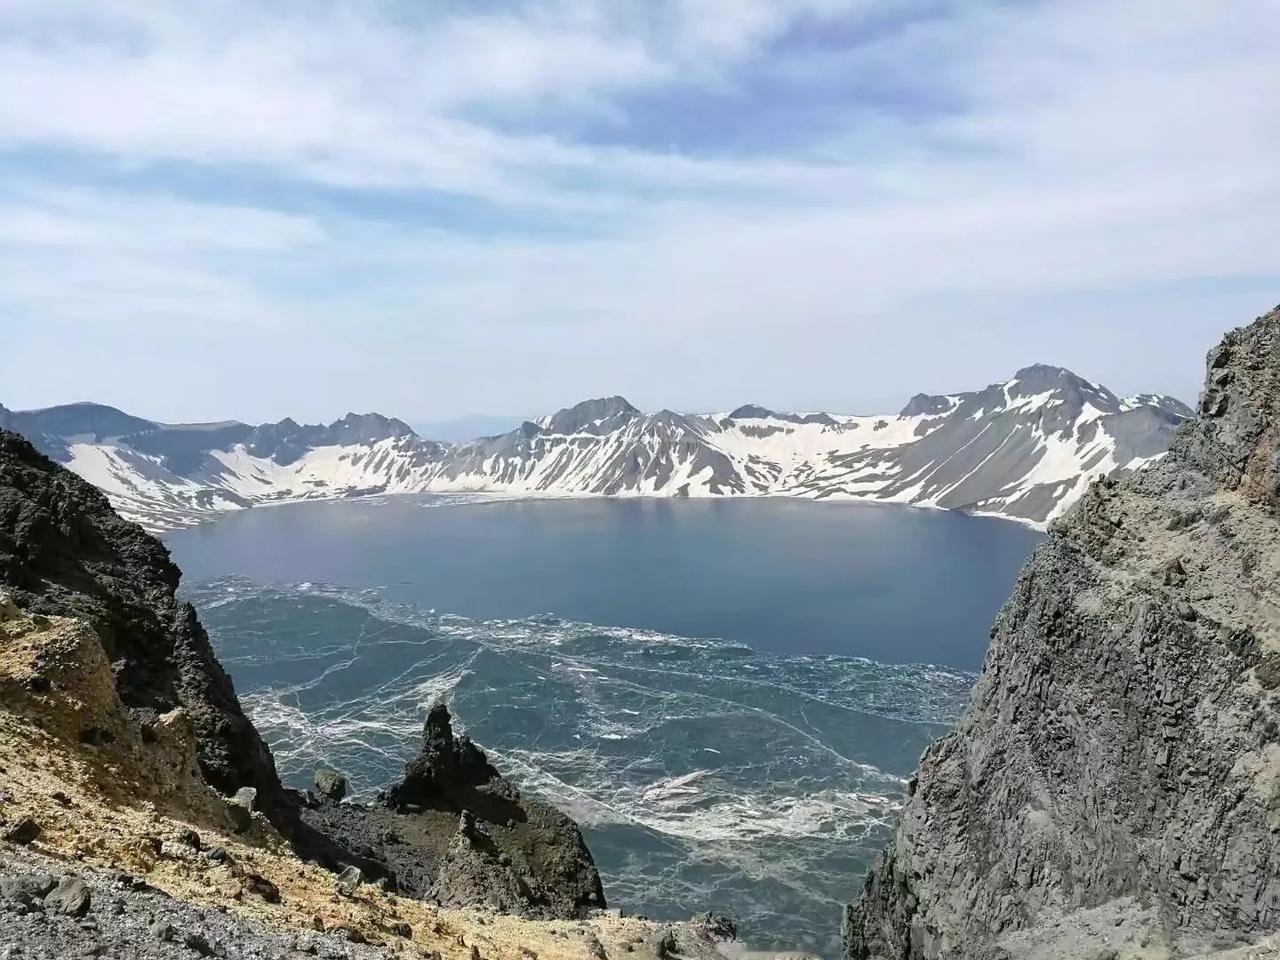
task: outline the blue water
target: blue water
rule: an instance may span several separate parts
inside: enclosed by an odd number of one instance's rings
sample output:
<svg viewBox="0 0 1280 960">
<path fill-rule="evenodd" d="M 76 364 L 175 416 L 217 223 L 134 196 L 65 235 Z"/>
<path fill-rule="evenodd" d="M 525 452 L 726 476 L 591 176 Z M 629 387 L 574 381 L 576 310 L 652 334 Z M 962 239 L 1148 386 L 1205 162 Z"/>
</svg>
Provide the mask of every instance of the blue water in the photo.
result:
<svg viewBox="0 0 1280 960">
<path fill-rule="evenodd" d="M 464 498 L 422 496 L 256 509 L 165 538 L 247 707 L 271 744 L 285 779 L 304 786 L 316 765 L 337 766 L 367 795 L 395 776 L 417 743 L 424 708 L 437 697 L 449 702 L 459 722 L 523 788 L 555 802 L 581 821 L 613 905 L 652 917 L 678 918 L 709 909 L 733 915 L 753 943 L 835 952 L 839 914 L 886 835 L 919 752 L 959 715 L 985 648 L 990 622 L 1039 535 L 1007 522 L 901 508 L 778 500 L 478 502 Z"/>
</svg>

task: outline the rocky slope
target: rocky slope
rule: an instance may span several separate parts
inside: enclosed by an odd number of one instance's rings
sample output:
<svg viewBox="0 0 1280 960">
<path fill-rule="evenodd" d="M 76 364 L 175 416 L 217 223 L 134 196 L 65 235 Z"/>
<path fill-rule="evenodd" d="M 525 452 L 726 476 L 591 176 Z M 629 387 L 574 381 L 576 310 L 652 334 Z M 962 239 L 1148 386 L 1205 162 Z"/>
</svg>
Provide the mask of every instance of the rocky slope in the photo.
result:
<svg viewBox="0 0 1280 960">
<path fill-rule="evenodd" d="M 580 919 L 534 920 L 494 912 L 480 902 L 463 909 L 443 907 L 349 872 L 339 876 L 299 856 L 268 818 L 220 795 L 205 782 L 196 758 L 196 732 L 185 711 L 177 707 L 148 724 L 121 701 L 104 646 L 84 620 L 30 613 L 4 598 L 0 610 L 0 957 L 57 960 L 71 956 L 98 956 L 129 960 L 145 957 L 373 958 L 412 957 L 458 960 L 591 960 L 628 954 L 647 960 L 669 942 L 693 958 L 724 960 L 715 949 L 728 928 L 708 920 L 666 927 L 601 913 Z M 88 740 L 80 735 L 88 727 L 101 732 Z"/>
<path fill-rule="evenodd" d="M 98 635 L 115 673 L 121 700 L 148 720 L 181 706 L 195 725 L 202 771 L 211 784 L 227 793 L 245 785 L 258 789 L 266 800 L 275 800 L 280 790 L 271 755 L 240 708 L 229 678 L 218 663 L 192 608 L 174 598 L 180 575 L 161 543 L 117 515 L 101 493 L 72 473 L 56 467 L 17 435 L 0 430 L 0 587 L 17 603 L 33 612 L 73 616 L 85 620 Z"/>
<path fill-rule="evenodd" d="M 6 931 L 38 926 L 22 956 L 60 956 L 73 948 L 122 957 L 161 955 L 280 956 L 272 949 L 304 930 L 329 932 L 312 946 L 346 952 L 345 944 L 365 941 L 384 948 L 377 956 L 410 952 L 462 957 L 497 956 L 600 957 L 604 946 L 649 957 L 668 934 L 695 956 L 710 956 L 726 926 L 706 923 L 664 928 L 605 916 L 600 880 L 576 825 L 553 808 L 521 795 L 466 737 L 455 737 L 445 709 L 430 711 L 422 748 L 380 805 L 364 807 L 296 793 L 280 786 L 269 751 L 244 715 L 191 607 L 174 599 L 179 574 L 161 544 L 114 514 L 102 493 L 41 455 L 23 438 L 0 430 L 0 912 L 12 912 L 18 926 L 0 925 L 0 950 L 14 945 Z M 77 904 L 64 911 L 44 874 L 73 887 Z M 110 912 L 85 920 L 86 900 L 109 902 Z M 171 895 L 178 904 L 138 897 L 154 887 Z M 157 923 L 174 929 L 153 943 Z"/>
<path fill-rule="evenodd" d="M 1022 574 L 995 627 L 981 678 L 959 728 L 926 751 L 894 837 L 845 919 L 846 954 L 851 960 L 965 958 L 1150 958 L 1189 956 L 1235 948 L 1234 956 L 1276 956 L 1280 905 L 1280 308 L 1228 336 L 1211 354 L 1197 420 L 1180 429 L 1165 460 L 1138 475 L 1095 483 L 1075 510 L 1055 525 Z"/>
<path fill-rule="evenodd" d="M 585 401 L 505 434 L 454 445 L 419 438 L 404 422 L 376 415 L 350 415 L 328 426 L 302 426 L 290 420 L 254 427 L 239 422 L 167 426 L 92 403 L 21 412 L 0 409 L 0 425 L 25 434 L 45 452 L 102 488 L 122 513 L 155 529 L 190 523 L 221 510 L 239 509 L 259 503 L 373 494 L 421 492 L 485 492 L 524 496 L 771 496 L 876 500 L 999 515 L 1040 526 L 1076 501 L 1092 476 L 1135 469 L 1163 455 L 1173 430 L 1191 412 L 1173 398 L 1149 395 L 1124 399 L 1061 368 L 1038 365 L 1019 370 L 1013 379 L 972 392 L 942 396 L 916 395 L 900 413 L 875 416 L 779 413 L 749 404 L 723 414 L 642 413 L 621 397 Z"/>
</svg>

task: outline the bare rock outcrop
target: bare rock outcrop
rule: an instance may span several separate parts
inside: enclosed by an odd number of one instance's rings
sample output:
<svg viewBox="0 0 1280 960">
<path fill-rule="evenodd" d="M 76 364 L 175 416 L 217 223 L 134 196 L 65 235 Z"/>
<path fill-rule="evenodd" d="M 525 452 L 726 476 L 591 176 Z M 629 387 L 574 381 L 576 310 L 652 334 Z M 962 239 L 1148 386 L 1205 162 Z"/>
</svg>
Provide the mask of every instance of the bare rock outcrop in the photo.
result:
<svg viewBox="0 0 1280 960">
<path fill-rule="evenodd" d="M 381 794 L 376 804 L 318 802 L 302 812 L 308 823 L 324 833 L 346 837 L 352 846 L 389 868 L 401 890 L 447 906 L 480 905 L 505 912 L 534 917 L 584 917 L 606 905 L 600 878 L 577 824 L 550 805 L 524 795 L 491 765 L 482 749 L 465 736 L 455 736 L 448 708 L 439 702 L 428 711 L 421 750 L 406 763 L 404 777 Z"/>
<path fill-rule="evenodd" d="M 896 832 L 845 919 L 845 952 L 849 960 L 906 960 L 1195 956 L 1261 942 L 1280 929 L 1280 312 L 1279 308 L 1227 336 L 1212 353 L 1198 418 L 1181 428 L 1166 459 L 1138 475 L 1096 483 L 1073 512 L 1054 526 L 1021 575 L 995 626 L 981 677 L 958 729 L 926 750 Z"/>
<path fill-rule="evenodd" d="M 136 525 L 120 518 L 97 488 L 39 454 L 25 438 L 0 429 L 0 586 L 21 606 L 33 612 L 83 619 L 94 629 L 110 661 L 121 700 L 139 715 L 157 717 L 180 706 L 195 725 L 200 766 L 207 781 L 226 794 L 250 785 L 274 802 L 281 788 L 270 752 L 242 710 L 229 677 L 217 660 L 193 608 L 174 597 L 181 575 L 164 546 Z"/>
<path fill-rule="evenodd" d="M 322 777 L 326 799 L 313 804 L 280 784 L 270 751 L 242 709 L 228 675 L 219 664 L 193 608 L 175 598 L 180 576 L 165 547 L 135 524 L 122 520 L 94 486 L 40 454 L 26 439 L 0 429 L 0 719 L 15 726 L 14 738 L 91 747 L 103 802 L 152 802 L 242 834 L 263 818 L 305 858 L 336 872 L 355 868 L 360 876 L 413 896 L 458 906 L 476 905 L 545 918 L 581 917 L 605 904 L 600 879 L 576 823 L 548 805 L 520 795 L 467 737 L 453 737 L 448 711 L 441 706 L 428 716 L 422 752 L 410 761 L 387 806 L 338 803 L 346 787 L 336 775 Z M 272 886 L 264 880 L 248 892 L 271 903 Z M 465 810 L 475 829 L 459 840 L 459 817 Z"/>
</svg>

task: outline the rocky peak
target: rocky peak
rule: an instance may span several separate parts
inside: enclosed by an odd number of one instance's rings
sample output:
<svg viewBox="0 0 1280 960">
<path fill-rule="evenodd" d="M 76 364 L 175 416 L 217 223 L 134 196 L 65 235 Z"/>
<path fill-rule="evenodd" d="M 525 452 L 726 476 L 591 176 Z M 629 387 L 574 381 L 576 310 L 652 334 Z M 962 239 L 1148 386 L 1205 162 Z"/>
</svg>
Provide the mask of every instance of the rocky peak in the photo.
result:
<svg viewBox="0 0 1280 960">
<path fill-rule="evenodd" d="M 903 417 L 909 417 L 925 415 L 939 415 L 947 412 L 954 406 L 954 402 L 950 397 L 939 395 L 929 395 L 920 393 L 913 396 L 898 414 Z"/>
<path fill-rule="evenodd" d="M 1170 448 L 1175 456 L 1200 469 L 1228 490 L 1238 490 L 1245 496 L 1275 512 L 1280 503 L 1280 306 L 1246 326 L 1232 331 L 1208 355 L 1206 380 L 1198 405 L 1198 419 L 1181 430 Z"/>
<path fill-rule="evenodd" d="M 456 801 L 460 810 L 464 807 L 463 793 L 501 778 L 498 771 L 490 765 L 483 751 L 466 736 L 454 737 L 450 712 L 444 703 L 436 703 L 430 709 L 424 726 L 422 746 L 419 753 L 406 764 L 404 779 L 389 791 L 389 801 L 393 806 L 426 805 L 445 799 Z"/>
<path fill-rule="evenodd" d="M 428 710 L 420 751 L 406 763 L 404 777 L 381 794 L 378 807 L 364 808 L 347 804 L 323 804 L 306 814 L 310 822 L 348 837 L 357 837 L 394 871 L 401 888 L 450 906 L 484 904 L 503 911 L 546 917 L 583 916 L 606 905 L 600 878 L 577 825 L 558 810 L 536 799 L 522 797 L 519 790 L 490 764 L 484 752 L 467 737 L 454 735 L 449 709 L 438 702 Z M 440 830 L 450 837 L 442 858 L 401 842 L 387 842 L 386 836 L 420 837 L 428 830 L 433 836 L 430 846 L 439 850 Z"/>
<path fill-rule="evenodd" d="M 621 396 L 585 400 L 569 408 L 563 409 L 551 416 L 544 426 L 547 432 L 557 434 L 590 433 L 605 433 L 640 415 L 640 411 Z"/>
<path fill-rule="evenodd" d="M 1033 363 L 1017 370 L 1014 375 L 1015 380 L 1036 386 L 1041 386 L 1057 382 L 1082 380 L 1071 371 L 1063 367 L 1055 365 L 1042 363 Z"/>
<path fill-rule="evenodd" d="M 1048 393 L 1054 395 L 1054 399 L 1075 408 L 1080 408 L 1086 401 L 1104 412 L 1117 412 L 1121 406 L 1120 399 L 1108 389 L 1095 384 L 1062 367 L 1038 363 L 1021 369 L 1015 373 L 1015 377 L 1007 386 L 1009 396 L 1016 399 L 1030 397 Z"/>
<path fill-rule="evenodd" d="M 416 435 L 412 428 L 405 422 L 396 418 L 387 417 L 377 413 L 357 414 L 349 412 L 346 416 L 331 424 L 328 429 L 330 442 L 340 444 L 365 442 L 375 442 L 393 437 L 411 437 Z"/>
<path fill-rule="evenodd" d="M 91 436 L 96 440 L 156 429 L 157 423 L 127 414 L 111 406 L 89 402 L 77 402 L 37 410 L 11 411 L 0 408 L 0 426 L 27 435 L 42 434 L 62 439 L 78 436 Z"/>
<path fill-rule="evenodd" d="M 747 404 L 737 408 L 728 415 L 730 420 L 747 419 L 772 419 L 799 425 L 808 424 L 818 424 L 824 426 L 838 426 L 838 422 L 828 414 L 820 412 L 803 414 L 787 413 L 782 413 L 754 404 Z"/>
<path fill-rule="evenodd" d="M 853 960 L 1076 960 L 1081 957 L 1207 956 L 1224 944 L 1260 944 L 1280 926 L 1280 636 L 1273 611 L 1280 602 L 1280 528 L 1276 479 L 1280 413 L 1280 311 L 1227 335 L 1211 354 L 1198 419 L 1181 427 L 1168 456 L 1145 471 L 1096 482 L 1037 549 L 997 619 L 981 676 L 957 729 L 925 751 L 892 840 L 845 919 L 846 955 Z"/>
</svg>

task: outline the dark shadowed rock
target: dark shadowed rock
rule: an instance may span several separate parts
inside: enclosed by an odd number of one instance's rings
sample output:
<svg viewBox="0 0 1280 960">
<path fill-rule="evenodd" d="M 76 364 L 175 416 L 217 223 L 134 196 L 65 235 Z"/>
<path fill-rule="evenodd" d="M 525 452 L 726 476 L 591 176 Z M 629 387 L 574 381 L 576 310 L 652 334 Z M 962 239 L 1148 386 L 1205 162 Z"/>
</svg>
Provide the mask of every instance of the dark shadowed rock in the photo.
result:
<svg viewBox="0 0 1280 960">
<path fill-rule="evenodd" d="M 136 525 L 120 519 L 97 488 L 38 453 L 25 438 L 0 429 L 0 583 L 18 604 L 35 612 L 83 618 L 94 627 L 113 665 L 122 702 L 145 718 L 182 706 L 196 725 L 198 758 L 207 781 L 227 794 L 249 784 L 274 797 L 280 790 L 271 754 L 241 709 L 228 676 L 218 663 L 193 608 L 174 597 L 181 576 L 164 546 Z"/>
<path fill-rule="evenodd" d="M 46 896 L 57 887 L 59 881 L 47 874 L 31 873 L 0 876 L 0 898 L 18 904 L 28 907 L 41 903 Z"/>
<path fill-rule="evenodd" d="M 1280 928 L 1280 709 L 1272 665 L 1280 653 L 1280 442 L 1280 315 L 1280 309 L 1231 334 L 1211 354 L 1198 418 L 1178 431 L 1167 459 L 1138 475 L 1097 483 L 1036 551 L 997 620 L 983 671 L 958 730 L 928 748 L 893 839 L 845 917 L 845 954 L 852 959 L 939 960 L 1199 955 L 1215 945 L 1253 942 Z"/>
<path fill-rule="evenodd" d="M 436 703 L 427 714 L 421 750 L 405 764 L 405 777 L 383 793 L 380 805 L 318 803 L 302 812 L 308 823 L 329 834 L 346 836 L 354 848 L 367 850 L 371 859 L 386 866 L 400 892 L 457 906 L 480 904 L 535 917 L 580 917 L 605 905 L 600 878 L 576 824 L 550 805 L 525 797 L 490 764 L 483 751 L 466 736 L 455 736 L 447 707 Z"/>
<path fill-rule="evenodd" d="M 402 809 L 409 806 L 433 806 L 444 803 L 460 810 L 466 809 L 467 802 L 481 795 L 476 788 L 481 788 L 499 804 L 518 800 L 518 792 L 489 763 L 484 753 L 466 736 L 454 737 L 448 707 L 441 702 L 431 706 L 424 726 L 422 747 L 419 753 L 406 764 L 404 778 L 389 789 L 387 802 L 391 806 Z"/>
<path fill-rule="evenodd" d="M 5 841 L 21 845 L 29 844 L 38 839 L 41 831 L 39 825 L 30 817 L 24 817 L 5 828 L 2 836 Z"/>
<path fill-rule="evenodd" d="M 281 902 L 281 896 L 278 887 L 271 881 L 260 875 L 251 873 L 245 875 L 241 882 L 241 888 L 244 893 L 258 898 L 269 904 L 277 904 Z"/>
</svg>

